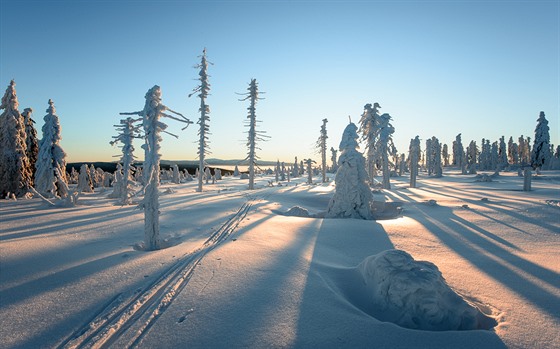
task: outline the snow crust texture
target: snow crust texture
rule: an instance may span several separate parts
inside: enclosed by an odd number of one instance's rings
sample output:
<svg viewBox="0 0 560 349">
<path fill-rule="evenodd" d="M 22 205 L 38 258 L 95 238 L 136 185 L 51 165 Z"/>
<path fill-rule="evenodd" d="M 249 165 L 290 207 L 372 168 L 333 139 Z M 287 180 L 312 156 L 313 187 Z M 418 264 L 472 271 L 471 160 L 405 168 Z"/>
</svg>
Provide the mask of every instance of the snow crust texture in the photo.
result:
<svg viewBox="0 0 560 349">
<path fill-rule="evenodd" d="M 405 328 L 436 331 L 490 329 L 497 325 L 496 321 L 465 300 L 448 286 L 437 266 L 427 261 L 415 261 L 407 252 L 400 250 L 387 250 L 378 254 L 367 257 L 357 268 L 366 286 L 366 306 L 371 314 L 380 320 L 394 323 Z"/>
</svg>

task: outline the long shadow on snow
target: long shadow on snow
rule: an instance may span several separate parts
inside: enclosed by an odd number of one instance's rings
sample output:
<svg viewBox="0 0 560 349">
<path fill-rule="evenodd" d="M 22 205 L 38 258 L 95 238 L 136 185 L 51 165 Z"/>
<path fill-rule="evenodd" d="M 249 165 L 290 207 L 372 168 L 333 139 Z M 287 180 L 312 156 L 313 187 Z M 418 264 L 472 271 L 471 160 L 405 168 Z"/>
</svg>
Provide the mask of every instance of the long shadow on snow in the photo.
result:
<svg viewBox="0 0 560 349">
<path fill-rule="evenodd" d="M 98 273 L 108 270 L 122 263 L 132 263 L 132 261 L 141 257 L 141 253 L 128 251 L 116 253 L 89 261 L 31 281 L 5 290 L 0 293 L 3 307 L 19 304 L 42 294 L 59 290 L 65 290 L 69 285 Z M 63 336 L 67 335 L 69 330 L 93 314 L 100 307 L 100 302 L 91 303 L 87 301 L 93 305 L 76 312 L 70 309 L 68 317 L 54 316 L 47 311 L 44 318 L 34 318 L 35 322 L 41 323 L 41 330 L 25 341 L 18 344 L 13 348 L 54 347 Z M 64 304 L 61 299 L 56 299 L 51 311 L 57 314 L 66 312 L 63 310 L 57 311 L 56 308 L 74 307 L 72 304 Z M 133 288 L 139 287 L 140 282 L 146 282 L 141 280 L 133 283 Z M 111 280 L 107 280 L 106 286 L 111 286 Z M 67 290 L 62 292 L 73 292 Z"/>
<path fill-rule="evenodd" d="M 100 223 L 107 222 L 111 222 L 112 220 L 141 213 L 141 211 L 134 211 L 133 207 L 126 207 L 122 209 L 115 208 L 118 211 L 106 212 L 102 213 L 98 212 L 94 212 L 77 216 L 74 215 L 54 220 L 49 220 L 47 216 L 46 222 L 44 221 L 37 223 L 24 225 L 14 229 L 6 229 L 6 233 L 11 230 L 11 232 L 0 236 L 0 241 L 30 237 L 43 234 L 50 235 L 62 230 Z M 81 209 L 71 209 L 67 210 L 63 208 L 51 212 L 54 216 L 64 213 L 68 214 L 75 212 L 81 212 L 85 210 Z"/>
<path fill-rule="evenodd" d="M 342 223 L 357 220 L 331 219 L 323 219 L 315 242 L 315 247 L 300 308 L 300 315 L 298 320 L 297 335 L 294 347 L 299 348 L 315 347 L 328 348 L 355 348 L 359 347 L 402 348 L 408 347 L 413 343 L 430 343 L 434 345 L 445 343 L 452 345 L 462 341 L 458 338 L 472 338 L 472 331 L 442 331 L 438 332 L 409 330 L 390 323 L 379 321 L 353 303 L 351 293 L 361 293 L 362 290 L 353 290 L 343 283 L 348 278 L 344 275 L 360 263 L 368 256 L 376 254 L 394 247 L 382 225 L 374 221 L 360 221 L 357 226 L 370 226 L 366 228 L 359 227 L 357 231 L 347 230 Z M 489 348 L 501 348 L 506 347 L 494 333 L 487 331 L 477 331 L 476 336 L 483 337 Z M 345 244 L 340 242 L 341 236 L 348 240 Z M 325 292 L 329 292 L 329 296 L 321 297 Z M 332 313 L 338 313 L 337 317 L 333 318 Z"/>
<path fill-rule="evenodd" d="M 520 208 L 506 205 L 502 203 L 498 203 L 490 201 L 484 202 L 478 200 L 466 199 L 464 197 L 447 194 L 442 194 L 437 191 L 429 190 L 422 188 L 426 191 L 436 194 L 444 195 L 450 197 L 470 203 L 487 207 L 493 209 L 498 212 L 511 216 L 511 217 L 525 222 L 530 223 L 536 226 L 543 227 L 552 231 L 555 231 L 559 228 L 542 221 L 517 212 Z M 540 203 L 543 209 L 548 210 L 553 210 L 554 208 L 550 207 L 544 203 Z M 525 201 L 532 206 L 537 204 L 533 201 Z M 504 206 L 510 209 L 504 209 L 499 206 Z M 516 201 L 521 201 L 521 199 L 516 198 Z M 461 191 L 461 195 L 465 194 Z M 554 218 L 554 211 L 552 215 Z M 457 189 L 449 188 L 455 190 Z"/>
<path fill-rule="evenodd" d="M 524 277 L 513 269 L 517 268 L 556 288 L 560 288 L 560 274 L 540 266 L 513 254 L 497 244 L 478 235 L 470 229 L 464 227 L 473 227 L 471 223 L 456 215 L 451 208 L 441 206 L 432 208 L 438 210 L 438 217 L 446 217 L 445 219 L 437 218 L 432 218 L 429 211 L 431 208 L 415 205 L 421 214 L 414 218 L 423 225 L 436 237 L 459 255 L 469 261 L 483 272 L 521 296 L 530 301 L 544 312 L 555 318 L 560 319 L 560 298 L 532 281 Z M 476 231 L 481 231 L 481 227 L 477 227 Z"/>
</svg>

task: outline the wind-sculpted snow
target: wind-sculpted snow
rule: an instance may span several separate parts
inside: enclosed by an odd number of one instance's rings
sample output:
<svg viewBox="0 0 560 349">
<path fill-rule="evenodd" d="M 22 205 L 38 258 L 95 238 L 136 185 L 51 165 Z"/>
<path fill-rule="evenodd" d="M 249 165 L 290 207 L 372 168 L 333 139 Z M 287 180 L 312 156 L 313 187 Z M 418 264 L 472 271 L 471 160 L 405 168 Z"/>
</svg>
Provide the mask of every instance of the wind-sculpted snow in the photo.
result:
<svg viewBox="0 0 560 349">
<path fill-rule="evenodd" d="M 357 267 L 363 279 L 367 294 L 364 306 L 369 313 L 380 320 L 391 322 L 406 328 L 435 331 L 489 329 L 498 324 L 493 318 L 487 316 L 456 293 L 449 287 L 436 265 L 426 261 L 415 261 L 407 252 L 400 250 L 387 250 L 375 255 L 369 256 Z"/>
</svg>

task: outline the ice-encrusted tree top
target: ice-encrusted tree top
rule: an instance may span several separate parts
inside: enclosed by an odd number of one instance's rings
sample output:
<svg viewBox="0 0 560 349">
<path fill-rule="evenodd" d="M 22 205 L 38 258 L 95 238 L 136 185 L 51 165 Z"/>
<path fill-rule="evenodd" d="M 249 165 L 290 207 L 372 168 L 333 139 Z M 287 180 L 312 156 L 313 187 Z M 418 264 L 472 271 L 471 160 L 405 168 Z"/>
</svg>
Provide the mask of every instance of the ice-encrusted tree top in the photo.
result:
<svg viewBox="0 0 560 349">
<path fill-rule="evenodd" d="M 359 137 L 357 133 L 358 127 L 353 123 L 349 123 L 344 130 L 339 146 L 339 150 L 343 153 L 352 149 L 356 150 L 359 146 L 357 141 Z"/>
</svg>

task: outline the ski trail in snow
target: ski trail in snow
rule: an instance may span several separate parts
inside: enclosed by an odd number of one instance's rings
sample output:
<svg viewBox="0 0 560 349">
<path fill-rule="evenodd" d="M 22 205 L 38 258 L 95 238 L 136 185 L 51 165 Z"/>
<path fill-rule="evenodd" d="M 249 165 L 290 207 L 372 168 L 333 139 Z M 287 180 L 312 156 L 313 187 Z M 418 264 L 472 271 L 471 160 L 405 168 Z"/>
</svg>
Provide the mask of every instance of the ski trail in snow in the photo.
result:
<svg viewBox="0 0 560 349">
<path fill-rule="evenodd" d="M 187 284 L 191 278 L 197 266 L 204 257 L 228 238 L 233 233 L 244 218 L 257 198 L 251 197 L 239 208 L 240 209 L 218 229 L 199 247 L 193 251 L 184 255 L 168 269 L 157 279 L 139 292 L 118 295 L 88 323 L 63 341 L 57 348 L 105 348 L 115 345 L 120 348 L 132 348 L 137 346 L 153 325 Z"/>
</svg>

